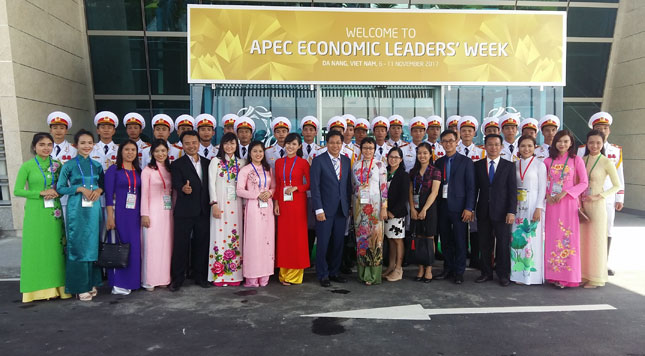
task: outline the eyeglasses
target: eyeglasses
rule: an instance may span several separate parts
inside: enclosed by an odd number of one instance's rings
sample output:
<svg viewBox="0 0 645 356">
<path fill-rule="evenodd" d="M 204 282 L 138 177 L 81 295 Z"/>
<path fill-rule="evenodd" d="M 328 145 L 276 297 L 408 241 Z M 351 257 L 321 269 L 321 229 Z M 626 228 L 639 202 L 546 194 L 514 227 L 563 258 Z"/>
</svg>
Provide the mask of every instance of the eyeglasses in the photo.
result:
<svg viewBox="0 0 645 356">
<path fill-rule="evenodd" d="M 375 150 L 375 148 L 373 147 L 365 147 L 361 148 L 361 150 Z"/>
<path fill-rule="evenodd" d="M 401 159 L 401 157 L 399 156 L 388 156 L 388 159 Z"/>
<path fill-rule="evenodd" d="M 441 143 L 444 144 L 449 144 L 454 143 L 457 141 L 453 139 L 450 140 L 441 140 Z"/>
</svg>

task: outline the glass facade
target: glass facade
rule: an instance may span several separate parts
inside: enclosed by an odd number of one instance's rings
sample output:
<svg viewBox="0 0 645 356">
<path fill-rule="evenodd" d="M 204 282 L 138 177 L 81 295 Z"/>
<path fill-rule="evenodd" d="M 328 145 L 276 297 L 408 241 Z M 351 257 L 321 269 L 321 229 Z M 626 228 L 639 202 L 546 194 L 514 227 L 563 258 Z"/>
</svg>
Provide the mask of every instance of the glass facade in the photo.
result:
<svg viewBox="0 0 645 356">
<path fill-rule="evenodd" d="M 275 115 L 296 119 L 311 114 L 325 119 L 337 114 L 348 113 L 367 118 L 398 113 L 409 119 L 414 116 L 469 114 L 481 119 L 492 107 L 513 106 L 525 116 L 538 118 L 547 113 L 553 113 L 563 118 L 564 125 L 578 136 L 584 135 L 587 127 L 578 123 L 599 109 L 602 100 L 617 11 L 618 0 L 581 0 L 574 2 L 563 0 L 541 1 L 455 0 L 455 5 L 446 0 L 434 5 L 431 1 L 413 1 L 403 4 L 382 4 L 359 1 L 339 2 L 314 1 L 310 2 L 280 2 L 196 0 L 85 0 L 85 5 L 97 110 L 111 110 L 121 116 L 129 111 L 139 111 L 147 120 L 160 111 L 175 117 L 183 113 L 211 112 L 218 118 L 227 113 L 250 107 L 263 108 Z M 187 53 L 186 38 L 187 4 L 247 5 L 321 7 L 452 9 L 483 9 L 567 11 L 567 27 L 569 39 L 567 45 L 567 86 L 563 88 L 456 86 L 450 87 L 305 86 L 270 86 L 236 85 L 210 87 L 199 85 L 191 87 L 186 82 Z M 117 139 L 126 137 L 124 129 L 118 128 Z M 149 127 L 143 133 L 150 135 Z"/>
</svg>

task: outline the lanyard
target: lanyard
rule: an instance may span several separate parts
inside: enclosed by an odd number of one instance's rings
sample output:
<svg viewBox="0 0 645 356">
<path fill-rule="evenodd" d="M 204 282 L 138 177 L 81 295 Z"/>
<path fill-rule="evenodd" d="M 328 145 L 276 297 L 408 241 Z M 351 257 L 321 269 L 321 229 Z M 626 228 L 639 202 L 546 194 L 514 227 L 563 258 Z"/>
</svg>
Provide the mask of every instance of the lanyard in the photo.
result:
<svg viewBox="0 0 645 356">
<path fill-rule="evenodd" d="M 225 162 L 225 166 L 227 174 L 227 182 L 231 182 L 230 181 L 231 176 L 230 178 L 229 166 L 229 162 Z M 239 172 L 238 161 L 237 163 L 237 159 L 235 156 L 235 162 L 236 172 Z M 237 182 L 237 175 L 235 181 Z M 231 161 L 233 161 L 232 159 Z"/>
<path fill-rule="evenodd" d="M 534 155 L 529 162 L 526 168 L 522 174 L 522 159 L 520 159 L 519 166 L 520 172 L 520 176 L 522 183 L 524 180 L 524 178 L 527 172 L 535 157 Z"/>
<path fill-rule="evenodd" d="M 289 184 L 291 187 L 292 181 L 292 175 L 296 162 L 298 158 L 296 155 L 294 158 L 294 160 L 290 170 L 289 180 Z M 286 168 L 287 158 L 289 157 L 286 157 L 284 162 L 283 169 L 283 185 L 286 186 Z M 265 183 L 265 187 L 266 189 L 266 185 Z M 265 180 L 266 182 L 266 177 Z"/>
<path fill-rule="evenodd" d="M 567 153 L 567 157 L 564 164 L 563 168 L 562 168 L 560 180 L 562 181 L 564 180 L 565 170 L 566 167 L 568 162 L 569 157 Z M 549 169 L 549 175 L 551 175 L 551 169 L 553 165 L 554 159 L 552 159 Z"/>
<path fill-rule="evenodd" d="M 134 177 L 134 189 L 131 185 L 131 181 L 126 169 L 125 169 L 122 164 L 122 169 L 123 169 L 125 174 L 128 181 L 128 193 L 133 192 L 135 195 L 136 193 L 136 187 L 137 181 L 136 174 L 134 170 L 134 168 L 132 168 L 132 172 Z M 164 184 L 164 190 L 165 188 L 165 182 Z"/>
<path fill-rule="evenodd" d="M 166 187 L 165 180 L 162 175 L 159 168 L 157 170 L 160 177 L 162 181 L 164 189 L 164 193 L 166 191 Z"/>
<path fill-rule="evenodd" d="M 363 184 L 364 185 L 369 183 L 369 177 L 374 159 L 372 158 L 370 162 L 370 163 L 367 174 L 366 173 L 365 178 L 363 181 L 364 165 L 363 167 L 364 161 L 364 159 L 361 163 L 361 173 L 359 176 L 362 185 Z"/>
<path fill-rule="evenodd" d="M 80 164 L 80 162 L 77 155 L 77 157 L 75 159 L 81 175 L 82 179 L 83 187 L 85 187 L 85 176 Z M 93 190 L 93 187 L 92 182 L 94 177 L 93 176 L 93 165 L 90 158 L 90 163 L 89 161 L 90 167 L 90 190 Z"/>
<path fill-rule="evenodd" d="M 50 156 L 49 160 L 50 166 L 49 166 L 51 174 L 52 174 L 51 188 L 54 189 L 55 178 L 53 168 L 53 164 Z M 35 160 L 40 171 L 43 176 L 44 180 L 44 189 L 47 189 L 46 178 L 45 174 L 41 166 L 36 157 L 33 159 Z"/>
<path fill-rule="evenodd" d="M 427 167 L 422 176 L 421 171 L 419 171 L 419 174 L 415 175 L 413 182 L 413 191 L 416 191 L 417 194 L 420 194 L 423 184 L 423 176 L 429 167 Z M 417 186 L 416 184 L 418 175 L 419 176 L 421 176 L 421 183 L 419 186 L 418 190 L 417 190 Z"/>
<path fill-rule="evenodd" d="M 601 154 L 599 154 L 598 157 L 594 163 L 591 169 L 588 174 L 588 176 L 589 178 L 592 172 L 599 160 L 601 156 Z M 589 164 L 588 163 L 589 157 L 588 155 L 587 158 L 585 162 L 585 165 Z"/>
<path fill-rule="evenodd" d="M 254 170 L 257 175 L 259 180 L 258 184 L 258 188 L 261 189 L 262 189 L 261 184 L 262 181 L 260 176 L 254 164 L 251 161 L 251 164 Z M 263 165 L 262 168 L 264 175 L 264 189 L 266 189 L 267 185 L 266 171 L 265 170 Z"/>
</svg>

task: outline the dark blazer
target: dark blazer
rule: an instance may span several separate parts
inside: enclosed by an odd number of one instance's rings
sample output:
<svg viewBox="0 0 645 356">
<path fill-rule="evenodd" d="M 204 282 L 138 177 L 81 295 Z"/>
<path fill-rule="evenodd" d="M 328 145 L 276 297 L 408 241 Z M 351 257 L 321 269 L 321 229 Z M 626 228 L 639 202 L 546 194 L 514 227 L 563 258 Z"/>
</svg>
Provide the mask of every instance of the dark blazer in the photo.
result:
<svg viewBox="0 0 645 356">
<path fill-rule="evenodd" d="M 328 220 L 336 214 L 339 204 L 342 210 L 342 215 L 346 217 L 350 215 L 350 203 L 352 192 L 351 178 L 352 174 L 351 163 L 350 159 L 340 153 L 341 163 L 341 180 L 337 178 L 332 161 L 329 154 L 326 152 L 313 159 L 310 171 L 311 186 L 310 184 L 312 207 L 314 212 L 319 209 L 323 209 Z"/>
<path fill-rule="evenodd" d="M 172 186 L 176 193 L 177 197 L 174 209 L 174 217 L 186 217 L 209 216 L 210 210 L 209 200 L 208 173 L 210 160 L 200 156 L 200 162 L 202 169 L 202 179 L 200 180 L 189 156 L 184 155 L 171 163 Z M 188 180 L 192 189 L 192 193 L 188 195 L 182 192 L 182 188 Z"/>
<path fill-rule="evenodd" d="M 392 213 L 395 218 L 401 218 L 407 216 L 407 209 L 406 204 L 409 199 L 409 191 L 410 179 L 409 175 L 404 168 L 403 161 L 401 165 L 394 175 L 390 183 L 387 194 L 388 204 L 388 211 Z"/>
<path fill-rule="evenodd" d="M 447 164 L 449 157 L 445 156 L 438 159 L 435 165 L 442 173 L 442 186 L 439 192 L 440 203 L 442 207 L 446 207 L 451 212 L 460 213 L 464 210 L 474 211 L 475 203 L 475 184 L 474 165 L 470 158 L 458 153 L 455 153 L 451 166 L 449 186 L 447 199 L 442 198 L 444 179 L 445 181 L 444 170 L 444 166 Z"/>
<path fill-rule="evenodd" d="M 475 169 L 476 192 L 479 194 L 477 203 L 476 212 L 478 219 L 488 219 L 499 222 L 504 221 L 508 213 L 516 214 L 517 196 L 516 173 L 514 164 L 500 157 L 491 187 L 489 183 L 488 170 L 488 160 L 484 158 L 474 163 Z"/>
</svg>

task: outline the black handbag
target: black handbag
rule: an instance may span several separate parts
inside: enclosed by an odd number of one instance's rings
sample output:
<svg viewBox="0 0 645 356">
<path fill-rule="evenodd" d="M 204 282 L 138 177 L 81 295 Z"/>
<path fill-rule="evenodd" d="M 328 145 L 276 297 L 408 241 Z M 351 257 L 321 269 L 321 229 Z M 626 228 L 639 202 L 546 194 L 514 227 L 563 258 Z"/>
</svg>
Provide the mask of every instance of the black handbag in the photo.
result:
<svg viewBox="0 0 645 356">
<path fill-rule="evenodd" d="M 129 263 L 130 243 L 122 243 L 119 235 L 116 229 L 113 229 L 116 239 L 116 243 L 111 243 L 107 241 L 101 241 L 99 244 L 99 250 L 98 259 L 95 263 L 100 267 L 107 268 L 127 268 Z M 106 234 L 106 240 L 110 232 L 109 230 Z"/>
<path fill-rule="evenodd" d="M 428 266 L 434 264 L 434 242 L 432 238 L 418 237 L 416 231 L 416 222 L 412 220 L 410 223 L 410 229 L 411 233 L 405 246 L 405 262 L 409 264 L 414 264 Z"/>
</svg>

